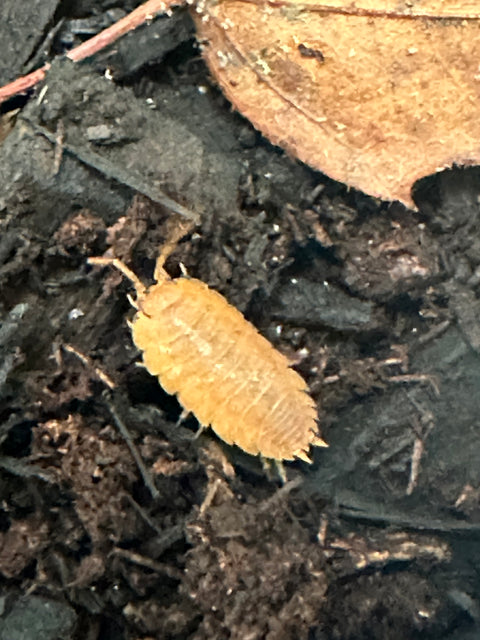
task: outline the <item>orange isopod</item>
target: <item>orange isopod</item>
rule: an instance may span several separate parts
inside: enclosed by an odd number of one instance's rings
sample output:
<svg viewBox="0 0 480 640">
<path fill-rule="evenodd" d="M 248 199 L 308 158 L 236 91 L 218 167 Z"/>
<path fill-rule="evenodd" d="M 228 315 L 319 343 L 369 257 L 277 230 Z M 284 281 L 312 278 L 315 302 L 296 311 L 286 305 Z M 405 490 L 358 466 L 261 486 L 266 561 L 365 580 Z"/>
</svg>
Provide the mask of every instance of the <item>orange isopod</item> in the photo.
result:
<svg viewBox="0 0 480 640">
<path fill-rule="evenodd" d="M 114 258 L 90 258 L 90 264 L 114 266 L 130 279 L 136 290 L 137 299 L 134 305 L 138 310 L 131 325 L 134 344 L 143 352 L 144 365 L 151 374 L 157 376 L 162 387 L 168 394 L 176 394 L 185 411 L 193 413 L 202 427 L 211 426 L 217 435 L 229 444 L 235 444 L 248 453 L 280 461 L 298 458 L 311 463 L 308 453 L 310 445 L 328 446 L 317 434 L 316 409 L 302 377 L 290 367 L 287 358 L 279 352 L 221 295 L 199 280 L 183 276 L 172 280 L 164 269 L 164 263 L 171 249 L 170 244 L 161 253 L 157 261 L 154 276 L 156 283 L 147 288 L 125 264 Z"/>
</svg>

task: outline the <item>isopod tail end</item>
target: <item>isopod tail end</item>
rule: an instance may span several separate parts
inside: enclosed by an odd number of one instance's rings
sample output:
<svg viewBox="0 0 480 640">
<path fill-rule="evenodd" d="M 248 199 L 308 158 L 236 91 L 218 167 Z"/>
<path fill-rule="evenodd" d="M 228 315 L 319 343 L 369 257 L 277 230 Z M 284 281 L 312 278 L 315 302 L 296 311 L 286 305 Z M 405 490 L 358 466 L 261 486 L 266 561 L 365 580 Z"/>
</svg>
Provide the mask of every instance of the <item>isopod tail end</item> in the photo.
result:
<svg viewBox="0 0 480 640">
<path fill-rule="evenodd" d="M 327 448 L 329 447 L 328 443 L 325 442 L 321 437 L 317 436 L 315 436 L 311 443 L 313 446 Z"/>
<path fill-rule="evenodd" d="M 294 457 L 307 463 L 311 465 L 312 461 L 308 454 L 303 450 L 298 450 L 294 452 Z"/>
<path fill-rule="evenodd" d="M 299 449 L 294 452 L 294 457 L 310 464 L 313 462 L 311 458 L 306 451 L 302 449 Z M 318 447 L 327 447 L 329 446 L 323 439 L 318 436 L 316 436 L 311 440 L 310 445 Z"/>
</svg>

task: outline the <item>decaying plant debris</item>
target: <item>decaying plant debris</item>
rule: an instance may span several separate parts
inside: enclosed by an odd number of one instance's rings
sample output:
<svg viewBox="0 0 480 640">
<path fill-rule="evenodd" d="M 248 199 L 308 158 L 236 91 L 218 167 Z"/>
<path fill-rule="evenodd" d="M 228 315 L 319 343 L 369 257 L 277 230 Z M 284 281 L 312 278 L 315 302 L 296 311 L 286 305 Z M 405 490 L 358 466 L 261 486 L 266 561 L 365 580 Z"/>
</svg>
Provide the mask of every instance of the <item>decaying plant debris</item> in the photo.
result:
<svg viewBox="0 0 480 640">
<path fill-rule="evenodd" d="M 445 173 L 418 193 L 419 213 L 382 205 L 345 190 L 267 146 L 212 86 L 192 40 L 180 40 L 172 55 L 117 86 L 91 66 L 55 65 L 41 99 L 28 101 L 0 148 L 0 449 L 0 550 L 1 596 L 0 637 L 53 638 L 352 638 L 456 638 L 476 632 L 478 621 L 477 540 L 480 533 L 478 499 L 479 332 L 477 306 L 480 259 L 477 171 Z M 317 452 L 313 466 L 288 464 L 284 486 L 254 459 L 220 443 L 210 432 L 196 437 L 197 425 L 191 419 L 177 424 L 181 409 L 141 367 L 126 322 L 130 309 L 123 280 L 112 272 L 103 282 L 93 276 L 86 258 L 111 252 L 129 263 L 147 282 L 173 213 L 159 203 L 163 194 L 200 218 L 200 224 L 179 246 L 165 267 L 175 277 L 182 262 L 189 273 L 218 290 L 294 362 L 321 408 L 322 429 L 330 448 Z M 119 432 L 116 416 L 130 434 L 131 443 Z M 144 468 L 143 475 L 129 445 L 133 445 Z"/>
</svg>

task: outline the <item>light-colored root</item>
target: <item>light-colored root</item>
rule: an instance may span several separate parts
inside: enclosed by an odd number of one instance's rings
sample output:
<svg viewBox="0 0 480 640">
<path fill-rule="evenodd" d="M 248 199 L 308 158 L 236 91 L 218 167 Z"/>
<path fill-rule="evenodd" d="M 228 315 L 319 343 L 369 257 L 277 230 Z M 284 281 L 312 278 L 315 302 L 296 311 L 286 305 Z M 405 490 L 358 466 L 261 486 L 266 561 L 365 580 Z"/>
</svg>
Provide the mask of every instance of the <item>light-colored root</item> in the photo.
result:
<svg viewBox="0 0 480 640">
<path fill-rule="evenodd" d="M 145 292 L 147 288 L 130 268 L 125 265 L 122 261 L 117 258 L 93 257 L 88 259 L 88 264 L 99 266 L 112 266 L 120 271 L 124 276 L 130 280 L 134 287 L 138 298 L 141 297 Z"/>
<path fill-rule="evenodd" d="M 64 350 L 75 355 L 100 381 L 112 390 L 116 387 L 115 382 L 100 368 L 87 356 L 80 351 L 72 345 L 66 343 L 62 345 Z"/>
</svg>

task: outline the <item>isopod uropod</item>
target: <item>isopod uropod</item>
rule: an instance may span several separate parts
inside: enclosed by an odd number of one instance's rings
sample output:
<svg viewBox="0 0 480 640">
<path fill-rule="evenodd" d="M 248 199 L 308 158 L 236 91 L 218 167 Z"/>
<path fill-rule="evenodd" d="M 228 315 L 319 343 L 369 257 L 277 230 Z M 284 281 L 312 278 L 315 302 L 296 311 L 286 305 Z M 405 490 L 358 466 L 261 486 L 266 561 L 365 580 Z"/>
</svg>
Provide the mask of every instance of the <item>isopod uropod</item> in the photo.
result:
<svg viewBox="0 0 480 640">
<path fill-rule="evenodd" d="M 275 349 L 225 298 L 198 279 L 182 276 L 173 280 L 164 269 L 164 262 L 173 248 L 169 243 L 159 255 L 154 272 L 155 284 L 147 288 L 125 264 L 114 258 L 91 258 L 88 262 L 98 265 L 113 265 L 129 278 L 135 287 L 137 312 L 131 325 L 133 341 L 143 353 L 144 365 L 151 374 L 157 376 L 162 387 L 168 394 L 176 394 L 185 411 L 193 413 L 202 427 L 211 426 L 217 435 L 227 443 L 237 445 L 247 453 L 281 461 L 298 458 L 311 463 L 308 453 L 310 445 L 327 446 L 317 434 L 316 409 L 302 377 L 290 367 L 287 358 Z"/>
</svg>

